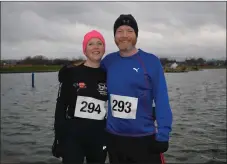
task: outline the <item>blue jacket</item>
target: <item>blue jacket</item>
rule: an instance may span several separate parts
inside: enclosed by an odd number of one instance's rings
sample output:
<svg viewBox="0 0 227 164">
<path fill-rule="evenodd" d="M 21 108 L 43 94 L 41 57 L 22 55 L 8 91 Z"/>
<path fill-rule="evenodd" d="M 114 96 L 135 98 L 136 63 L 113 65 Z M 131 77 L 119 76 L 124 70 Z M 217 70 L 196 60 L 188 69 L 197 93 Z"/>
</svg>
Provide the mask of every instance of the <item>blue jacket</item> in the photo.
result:
<svg viewBox="0 0 227 164">
<path fill-rule="evenodd" d="M 126 136 L 144 136 L 156 133 L 156 141 L 169 141 L 169 135 L 171 131 L 172 123 L 172 114 L 169 102 L 167 86 L 162 66 L 159 58 L 152 54 L 143 51 L 139 48 L 138 53 L 130 57 L 121 57 L 118 51 L 108 55 L 101 61 L 101 67 L 105 69 L 107 73 L 108 104 L 107 125 L 107 131 L 114 134 Z M 157 130 L 154 123 L 152 110 L 153 100 L 155 103 L 155 109 L 157 125 Z"/>
</svg>

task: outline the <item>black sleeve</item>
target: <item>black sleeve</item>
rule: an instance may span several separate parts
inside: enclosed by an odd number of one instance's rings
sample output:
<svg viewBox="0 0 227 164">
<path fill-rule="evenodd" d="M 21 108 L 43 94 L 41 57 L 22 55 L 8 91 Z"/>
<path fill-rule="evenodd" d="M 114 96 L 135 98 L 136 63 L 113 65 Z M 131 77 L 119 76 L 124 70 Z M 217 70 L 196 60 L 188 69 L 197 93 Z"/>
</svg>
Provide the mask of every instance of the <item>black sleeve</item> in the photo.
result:
<svg viewBox="0 0 227 164">
<path fill-rule="evenodd" d="M 67 106 L 67 101 L 64 100 L 66 100 L 64 96 L 64 85 L 65 84 L 61 83 L 60 82 L 59 91 L 56 104 L 55 113 L 54 128 L 56 137 L 60 139 L 61 138 L 63 137 L 65 127 L 66 119 L 66 112 L 67 108 L 68 104 Z"/>
<path fill-rule="evenodd" d="M 70 76 L 70 71 L 71 67 L 65 66 L 63 66 L 61 70 L 59 72 L 58 76 L 60 84 L 59 87 L 56 104 L 54 120 L 54 125 L 55 135 L 59 140 L 64 137 L 65 131 L 67 129 L 66 126 L 66 112 L 69 104 L 68 100 L 69 101 L 68 95 L 69 89 L 68 80 Z"/>
</svg>

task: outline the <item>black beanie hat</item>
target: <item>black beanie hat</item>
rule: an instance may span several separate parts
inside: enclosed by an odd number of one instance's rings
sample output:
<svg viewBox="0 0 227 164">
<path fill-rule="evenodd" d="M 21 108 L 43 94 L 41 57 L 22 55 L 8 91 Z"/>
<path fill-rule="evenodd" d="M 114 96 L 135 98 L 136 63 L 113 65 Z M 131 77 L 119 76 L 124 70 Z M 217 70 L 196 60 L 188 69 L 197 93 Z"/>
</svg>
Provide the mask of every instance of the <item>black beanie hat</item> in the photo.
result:
<svg viewBox="0 0 227 164">
<path fill-rule="evenodd" d="M 114 24 L 114 37 L 117 29 L 117 28 L 123 25 L 127 25 L 133 28 L 136 34 L 136 37 L 138 37 L 138 27 L 137 23 L 135 19 L 131 14 L 126 14 L 128 15 L 121 14 L 117 19 Z"/>
</svg>

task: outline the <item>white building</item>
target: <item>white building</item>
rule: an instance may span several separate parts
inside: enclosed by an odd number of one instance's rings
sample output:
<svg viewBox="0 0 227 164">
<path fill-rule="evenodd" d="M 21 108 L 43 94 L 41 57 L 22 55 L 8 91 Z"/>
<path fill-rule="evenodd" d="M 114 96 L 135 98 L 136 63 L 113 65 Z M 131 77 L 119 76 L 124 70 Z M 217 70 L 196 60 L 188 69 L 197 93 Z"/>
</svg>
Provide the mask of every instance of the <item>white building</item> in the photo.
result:
<svg viewBox="0 0 227 164">
<path fill-rule="evenodd" d="M 178 64 L 177 63 L 173 63 L 170 67 L 170 68 L 175 69 L 177 68 Z"/>
</svg>

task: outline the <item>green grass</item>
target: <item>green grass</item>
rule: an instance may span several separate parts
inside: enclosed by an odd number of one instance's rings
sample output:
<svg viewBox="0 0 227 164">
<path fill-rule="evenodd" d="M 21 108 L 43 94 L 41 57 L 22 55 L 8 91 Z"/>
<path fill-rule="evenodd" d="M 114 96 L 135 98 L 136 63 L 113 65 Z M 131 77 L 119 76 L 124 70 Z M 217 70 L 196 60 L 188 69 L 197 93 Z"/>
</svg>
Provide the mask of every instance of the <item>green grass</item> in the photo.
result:
<svg viewBox="0 0 227 164">
<path fill-rule="evenodd" d="M 57 65 L 50 65 L 46 66 L 40 65 L 36 65 L 34 66 L 13 66 L 9 67 L 1 68 L 0 73 L 24 73 L 39 72 L 55 72 L 59 71 L 59 69 L 63 66 Z"/>
<path fill-rule="evenodd" d="M 23 73 L 40 72 L 55 72 L 59 71 L 62 66 L 60 65 L 49 65 L 45 66 L 43 65 L 25 66 L 16 65 L 16 66 L 5 67 L 1 67 L 0 72 L 1 73 Z M 198 69 L 194 69 L 196 68 L 191 66 L 187 66 L 184 68 L 180 67 L 175 70 L 172 70 L 168 68 L 165 69 L 165 72 L 182 72 L 195 71 L 203 69 L 212 69 L 227 68 L 224 66 L 219 67 L 217 66 L 210 66 L 198 67 Z"/>
<path fill-rule="evenodd" d="M 224 66 L 201 66 L 198 68 L 203 69 L 226 69 L 226 66 L 222 65 Z"/>
<path fill-rule="evenodd" d="M 226 69 L 226 66 L 197 66 L 199 67 L 193 66 L 180 66 L 175 69 L 168 68 L 164 68 L 165 72 L 168 73 L 187 72 L 194 71 L 198 71 L 206 69 Z"/>
</svg>

